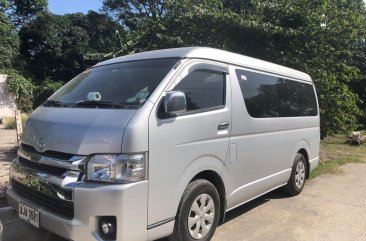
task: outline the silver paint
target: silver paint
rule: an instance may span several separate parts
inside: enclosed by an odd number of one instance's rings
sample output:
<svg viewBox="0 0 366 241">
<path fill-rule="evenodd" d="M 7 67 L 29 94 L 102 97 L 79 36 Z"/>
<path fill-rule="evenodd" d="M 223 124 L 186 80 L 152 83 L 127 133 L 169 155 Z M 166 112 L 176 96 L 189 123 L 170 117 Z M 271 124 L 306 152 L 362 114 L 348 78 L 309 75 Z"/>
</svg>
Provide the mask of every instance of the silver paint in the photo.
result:
<svg viewBox="0 0 366 241">
<path fill-rule="evenodd" d="M 269 191 L 284 185 L 289 179 L 294 159 L 298 150 L 303 149 L 308 153 L 311 171 L 319 164 L 319 116 L 307 117 L 255 119 L 248 116 L 235 72 L 235 68 L 247 68 L 259 72 L 263 71 L 278 76 L 284 76 L 299 81 L 312 82 L 310 76 L 298 71 L 249 57 L 210 48 L 182 48 L 176 49 L 153 51 L 120 57 L 97 64 L 97 66 L 124 61 L 129 61 L 141 59 L 175 57 L 183 58 L 177 68 L 173 68 L 161 82 L 142 107 L 136 110 L 113 109 L 39 107 L 29 118 L 24 132 L 23 143 L 35 147 L 40 153 L 33 154 L 20 151 L 19 156 L 47 165 L 62 166 L 69 170 L 65 175 L 70 178 L 65 184 L 64 179 L 51 176 L 47 173 L 32 170 L 21 165 L 17 159 L 12 164 L 12 178 L 18 180 L 27 175 L 35 176 L 40 182 L 56 183 L 61 187 L 72 187 L 75 215 L 73 220 L 67 220 L 43 209 L 41 205 L 29 201 L 17 194 L 10 188 L 8 192 L 8 203 L 16 209 L 20 201 L 40 210 L 41 220 L 40 226 L 69 239 L 76 240 L 102 240 L 97 231 L 98 216 L 117 216 L 117 241 L 135 240 L 151 240 L 169 235 L 173 232 L 174 220 L 182 195 L 188 183 L 200 172 L 209 170 L 218 174 L 224 182 L 226 206 L 229 210 Z M 172 90 L 188 73 L 199 68 L 203 68 L 227 72 L 226 93 L 226 105 L 222 109 L 165 119 L 159 119 L 157 113 L 167 91 Z M 93 153 L 139 153 L 145 151 L 148 155 L 148 180 L 132 184 L 110 185 L 81 182 L 75 179 L 80 172 L 77 163 Z M 75 159 L 65 160 L 43 156 L 44 151 L 62 152 L 72 154 Z"/>
<path fill-rule="evenodd" d="M 32 113 L 27 121 L 23 136 L 22 142 L 33 147 L 37 148 L 39 139 L 43 138 L 47 141 L 42 152 L 49 150 L 79 155 L 88 155 L 94 153 L 121 153 L 122 139 L 125 127 L 137 110 L 111 109 L 77 108 L 43 107 L 41 106 Z"/>
</svg>

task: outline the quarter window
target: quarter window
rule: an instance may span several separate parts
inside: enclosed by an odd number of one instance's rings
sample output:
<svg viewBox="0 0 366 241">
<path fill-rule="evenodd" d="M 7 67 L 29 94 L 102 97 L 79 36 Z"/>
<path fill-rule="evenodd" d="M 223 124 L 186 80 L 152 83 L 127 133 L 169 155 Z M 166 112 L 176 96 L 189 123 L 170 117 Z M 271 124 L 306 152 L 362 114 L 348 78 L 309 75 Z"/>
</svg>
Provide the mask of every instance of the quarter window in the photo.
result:
<svg viewBox="0 0 366 241">
<path fill-rule="evenodd" d="M 248 112 L 252 117 L 259 118 L 284 117 L 311 116 L 317 116 L 317 107 L 314 89 L 311 84 L 304 83 L 268 75 L 242 70 L 236 70 L 237 77 L 239 81 L 240 86 Z"/>
</svg>

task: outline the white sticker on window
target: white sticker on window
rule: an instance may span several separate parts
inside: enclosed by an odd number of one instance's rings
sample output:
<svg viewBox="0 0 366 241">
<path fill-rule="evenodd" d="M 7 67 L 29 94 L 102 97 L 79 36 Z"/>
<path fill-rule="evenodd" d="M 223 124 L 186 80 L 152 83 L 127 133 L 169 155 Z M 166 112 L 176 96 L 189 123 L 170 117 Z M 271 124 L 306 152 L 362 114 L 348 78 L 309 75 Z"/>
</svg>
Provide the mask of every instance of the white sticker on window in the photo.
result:
<svg viewBox="0 0 366 241">
<path fill-rule="evenodd" d="M 241 80 L 247 80 L 247 77 L 245 75 L 241 75 Z"/>
</svg>

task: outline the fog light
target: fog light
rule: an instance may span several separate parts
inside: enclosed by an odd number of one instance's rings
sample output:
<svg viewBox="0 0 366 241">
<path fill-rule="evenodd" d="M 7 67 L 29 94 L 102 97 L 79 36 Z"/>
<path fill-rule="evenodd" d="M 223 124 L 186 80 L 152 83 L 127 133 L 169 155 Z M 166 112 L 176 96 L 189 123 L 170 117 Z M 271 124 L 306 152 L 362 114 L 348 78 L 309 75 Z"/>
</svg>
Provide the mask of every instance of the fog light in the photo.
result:
<svg viewBox="0 0 366 241">
<path fill-rule="evenodd" d="M 107 216 L 103 217 L 100 217 L 99 220 L 99 232 L 101 236 L 104 240 L 115 240 L 116 238 L 116 217 L 112 216 Z"/>
<path fill-rule="evenodd" d="M 102 230 L 105 235 L 110 235 L 113 231 L 114 233 L 115 228 L 112 223 L 103 221 L 101 224 L 101 226 Z"/>
</svg>

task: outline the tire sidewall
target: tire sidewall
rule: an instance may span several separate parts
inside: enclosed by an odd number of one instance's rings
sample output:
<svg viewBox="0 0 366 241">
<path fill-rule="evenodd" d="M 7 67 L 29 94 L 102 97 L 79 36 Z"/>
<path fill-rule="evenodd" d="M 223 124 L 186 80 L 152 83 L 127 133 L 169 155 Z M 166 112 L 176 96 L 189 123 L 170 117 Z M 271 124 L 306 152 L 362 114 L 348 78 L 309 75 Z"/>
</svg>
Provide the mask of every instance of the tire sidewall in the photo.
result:
<svg viewBox="0 0 366 241">
<path fill-rule="evenodd" d="M 307 168 L 305 158 L 301 153 L 297 153 L 294 163 L 291 175 L 291 179 L 290 179 L 293 189 L 297 194 L 301 192 L 303 189 L 305 185 L 305 182 L 307 174 Z M 297 187 L 295 177 L 296 173 L 296 169 L 299 162 L 302 162 L 305 168 L 305 176 L 304 181 L 301 187 L 299 188 Z"/>
<path fill-rule="evenodd" d="M 191 207 L 196 198 L 202 194 L 209 194 L 214 202 L 215 208 L 215 216 L 211 228 L 209 232 L 206 236 L 201 239 L 197 239 L 200 241 L 207 241 L 211 239 L 214 233 L 218 223 L 220 210 L 220 201 L 218 193 L 215 187 L 209 182 L 205 180 L 197 180 L 192 182 L 193 188 L 189 189 L 189 193 L 185 196 L 181 203 L 180 212 L 178 223 L 179 227 L 181 240 L 188 241 L 196 241 L 196 239 L 192 238 L 189 232 L 188 223 L 188 218 L 190 214 Z"/>
</svg>

